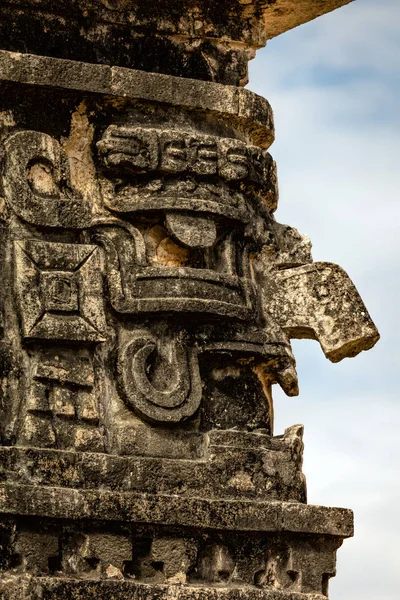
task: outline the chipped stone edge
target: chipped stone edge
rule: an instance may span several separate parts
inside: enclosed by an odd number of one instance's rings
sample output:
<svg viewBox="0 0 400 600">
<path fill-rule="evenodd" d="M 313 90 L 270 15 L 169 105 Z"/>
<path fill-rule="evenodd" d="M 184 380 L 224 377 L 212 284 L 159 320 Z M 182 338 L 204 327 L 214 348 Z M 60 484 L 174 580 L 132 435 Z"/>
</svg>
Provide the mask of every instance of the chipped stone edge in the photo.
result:
<svg viewBox="0 0 400 600">
<path fill-rule="evenodd" d="M 291 30 L 292 29 L 314 20 L 339 8 L 341 8 L 354 1 L 352 0 L 325 0 L 322 2 L 307 2 L 297 1 L 296 6 L 298 10 L 291 10 L 290 5 L 276 11 L 273 10 L 275 5 L 268 3 L 268 9 L 271 7 L 272 10 L 267 10 L 265 14 L 264 19 L 266 34 L 266 40 L 270 40 Z"/>
<path fill-rule="evenodd" d="M 274 140 L 273 110 L 267 100 L 246 89 L 209 82 L 141 71 L 122 67 L 110 66 L 0 50 L 0 80 L 28 85 L 58 88 L 125 98 L 129 99 L 156 102 L 196 110 L 214 112 L 224 117 L 236 117 L 244 129 L 255 143 L 264 148 L 268 148 Z"/>
</svg>

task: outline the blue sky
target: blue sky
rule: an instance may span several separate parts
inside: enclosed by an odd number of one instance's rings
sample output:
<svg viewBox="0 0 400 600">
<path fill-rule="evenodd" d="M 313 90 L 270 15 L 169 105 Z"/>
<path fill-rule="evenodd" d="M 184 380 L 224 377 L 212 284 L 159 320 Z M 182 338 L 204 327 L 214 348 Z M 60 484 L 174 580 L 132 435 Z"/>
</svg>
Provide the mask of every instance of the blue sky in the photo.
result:
<svg viewBox="0 0 400 600">
<path fill-rule="evenodd" d="M 400 276 L 400 0 L 358 0 L 351 4 L 270 41 L 250 64 L 250 89 L 266 97 L 275 109 L 276 141 L 270 150 L 277 162 L 280 187 L 280 205 L 276 215 L 278 221 L 292 225 L 312 238 L 314 259 L 339 263 L 352 277 L 381 333 L 381 340 L 373 350 L 334 365 L 326 361 L 316 341 L 294 341 L 300 385 L 300 397 L 288 398 L 275 389 L 276 434 L 293 423 L 305 423 L 305 468 L 310 503 L 353 508 L 355 512 L 355 539 L 346 541 L 338 553 L 338 575 L 330 584 L 330 600 L 398 600 L 400 518 L 400 404 L 399 400 L 400 360 Z"/>
</svg>

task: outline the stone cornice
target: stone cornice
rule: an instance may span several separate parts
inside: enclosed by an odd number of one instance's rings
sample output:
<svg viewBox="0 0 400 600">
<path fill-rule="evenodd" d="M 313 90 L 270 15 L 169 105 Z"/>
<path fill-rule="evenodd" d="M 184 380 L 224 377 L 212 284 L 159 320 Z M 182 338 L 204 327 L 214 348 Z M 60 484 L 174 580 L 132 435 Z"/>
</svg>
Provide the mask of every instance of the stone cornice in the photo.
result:
<svg viewBox="0 0 400 600">
<path fill-rule="evenodd" d="M 154 102 L 196 110 L 216 113 L 227 119 L 237 119 L 252 141 L 263 148 L 268 148 L 274 140 L 273 112 L 267 100 L 249 90 L 220 84 L 153 73 L 119 67 L 72 61 L 37 55 L 0 51 L 0 80 L 35 86 L 66 89 L 136 100 Z"/>
</svg>

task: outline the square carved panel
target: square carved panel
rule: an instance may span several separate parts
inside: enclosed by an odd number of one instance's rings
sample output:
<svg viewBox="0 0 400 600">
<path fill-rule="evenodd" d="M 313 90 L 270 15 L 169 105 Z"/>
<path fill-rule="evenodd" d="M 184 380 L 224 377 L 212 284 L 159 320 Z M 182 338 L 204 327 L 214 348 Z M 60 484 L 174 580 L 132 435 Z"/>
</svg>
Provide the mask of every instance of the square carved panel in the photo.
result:
<svg viewBox="0 0 400 600">
<path fill-rule="evenodd" d="M 106 325 L 103 306 L 102 287 L 102 278 L 100 269 L 99 250 L 97 246 L 91 245 L 44 242 L 29 240 L 14 242 L 15 258 L 15 284 L 19 306 L 23 338 L 54 339 L 76 341 L 100 342 L 105 340 Z"/>
</svg>

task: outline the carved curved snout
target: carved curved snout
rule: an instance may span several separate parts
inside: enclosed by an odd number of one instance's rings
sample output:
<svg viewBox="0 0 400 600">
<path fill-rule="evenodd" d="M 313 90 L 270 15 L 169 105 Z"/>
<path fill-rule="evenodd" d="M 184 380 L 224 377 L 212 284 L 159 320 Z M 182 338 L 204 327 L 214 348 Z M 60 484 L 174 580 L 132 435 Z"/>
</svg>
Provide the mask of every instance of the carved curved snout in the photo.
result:
<svg viewBox="0 0 400 600">
<path fill-rule="evenodd" d="M 333 362 L 337 362 L 346 357 L 355 357 L 359 352 L 372 348 L 379 339 L 379 334 L 357 290 L 345 271 L 335 264 L 319 262 L 276 272 L 263 291 L 266 312 L 280 325 L 290 338 L 305 338 L 318 340 L 326 357 Z"/>
<path fill-rule="evenodd" d="M 139 333 L 124 346 L 121 352 L 119 363 L 119 367 L 127 401 L 137 412 L 150 421 L 177 423 L 194 414 L 200 405 L 202 389 L 196 350 L 192 348 L 187 349 L 177 339 L 165 341 L 158 340 L 146 332 Z M 153 364 L 158 357 L 158 370 L 165 371 L 165 379 L 163 376 L 157 387 L 149 379 L 148 371 Z M 158 351 L 161 344 L 165 345 L 163 355 Z"/>
</svg>

